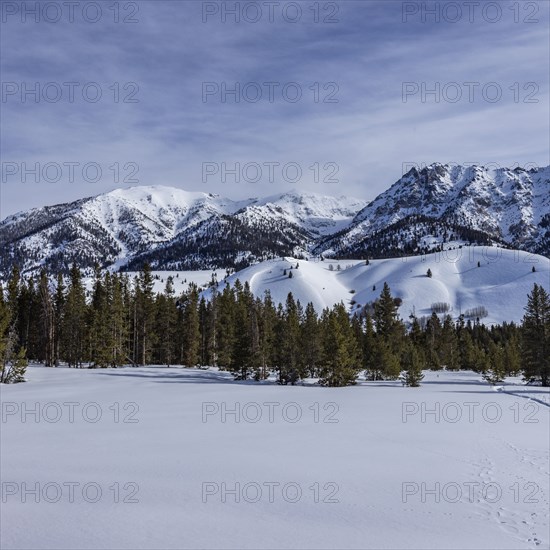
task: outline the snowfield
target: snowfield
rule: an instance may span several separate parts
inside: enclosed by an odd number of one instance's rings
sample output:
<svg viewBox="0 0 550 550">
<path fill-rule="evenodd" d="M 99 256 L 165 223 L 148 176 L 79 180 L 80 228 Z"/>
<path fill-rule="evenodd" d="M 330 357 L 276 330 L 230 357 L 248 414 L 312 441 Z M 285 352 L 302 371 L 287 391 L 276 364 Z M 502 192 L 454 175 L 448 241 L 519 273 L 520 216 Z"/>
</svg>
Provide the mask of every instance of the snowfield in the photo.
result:
<svg viewBox="0 0 550 550">
<path fill-rule="evenodd" d="M 421 388 L 403 388 L 399 382 L 363 382 L 351 388 L 322 388 L 311 383 L 285 388 L 272 383 L 233 383 L 230 374 L 213 369 L 190 369 L 161 367 L 82 370 L 29 367 L 27 383 L 1 387 L 0 461 L 2 486 L 0 547 L 4 549 L 241 548 L 269 549 L 282 548 L 411 548 L 500 549 L 549 548 L 549 388 L 522 386 L 517 379 L 509 379 L 500 387 L 492 388 L 471 372 L 427 372 Z M 340 275 L 347 285 L 355 279 L 353 269 Z M 300 273 L 307 274 L 305 262 L 301 262 Z"/>
</svg>

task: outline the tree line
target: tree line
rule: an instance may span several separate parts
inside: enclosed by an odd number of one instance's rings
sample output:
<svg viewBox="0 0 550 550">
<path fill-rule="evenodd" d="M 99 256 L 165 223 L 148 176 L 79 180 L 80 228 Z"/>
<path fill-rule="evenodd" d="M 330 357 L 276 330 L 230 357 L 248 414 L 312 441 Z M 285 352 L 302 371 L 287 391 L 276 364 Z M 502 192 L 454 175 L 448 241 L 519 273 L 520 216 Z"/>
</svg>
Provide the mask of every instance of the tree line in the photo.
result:
<svg viewBox="0 0 550 550">
<path fill-rule="evenodd" d="M 255 297 L 247 283 L 227 285 L 220 291 L 213 281 L 207 300 L 193 283 L 183 292 L 176 295 L 173 277 L 168 277 L 163 292 L 154 293 L 154 278 L 148 265 L 132 278 L 127 273 L 109 273 L 96 267 L 91 292 L 87 295 L 81 270 L 74 264 L 67 278 L 60 274 L 53 280 L 45 270 L 35 277 L 22 277 L 17 266 L 13 270 L 5 288 L 0 287 L 0 380 L 4 382 L 23 381 L 27 361 L 40 362 L 52 367 L 64 364 L 76 368 L 135 366 L 153 364 L 194 366 L 211 365 L 229 371 L 239 380 L 264 380 L 274 373 L 279 384 L 294 384 L 307 377 L 318 378 L 321 385 L 342 386 L 354 384 L 362 373 L 369 380 L 401 380 L 406 386 L 419 386 L 425 369 L 474 370 L 491 383 L 498 383 L 507 375 L 523 374 L 524 378 L 548 386 L 550 381 L 550 301 L 548 292 L 536 283 L 528 297 L 521 325 L 510 323 L 488 327 L 479 322 L 434 313 L 422 322 L 413 314 L 403 321 L 398 314 L 400 299 L 393 296 L 387 283 L 373 304 L 350 315 L 343 302 L 317 313 L 311 302 L 304 306 L 289 293 L 285 304 L 275 304 L 269 292 L 262 297 Z"/>
</svg>

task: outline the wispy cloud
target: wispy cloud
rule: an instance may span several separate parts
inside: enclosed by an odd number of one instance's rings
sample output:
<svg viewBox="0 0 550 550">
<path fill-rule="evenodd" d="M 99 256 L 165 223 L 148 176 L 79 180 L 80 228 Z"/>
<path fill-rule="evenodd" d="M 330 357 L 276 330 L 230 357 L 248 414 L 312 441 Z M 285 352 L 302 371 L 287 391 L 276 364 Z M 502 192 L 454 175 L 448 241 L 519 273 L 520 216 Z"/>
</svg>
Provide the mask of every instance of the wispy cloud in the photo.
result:
<svg viewBox="0 0 550 550">
<path fill-rule="evenodd" d="M 31 173 L 23 184 L 20 175 L 6 176 L 1 189 L 0 216 L 41 204 L 70 200 L 125 185 L 125 163 L 139 164 L 139 183 L 171 185 L 239 197 L 268 194 L 294 187 L 330 194 L 349 194 L 371 199 L 400 176 L 403 162 L 474 162 L 508 164 L 549 164 L 549 4 L 538 2 L 537 23 L 522 22 L 528 13 L 514 13 L 512 1 L 502 3 L 502 20 L 490 24 L 478 10 L 471 24 L 465 13 L 459 22 L 422 20 L 421 7 L 403 23 L 403 2 L 321 2 L 321 21 L 336 6 L 338 23 L 314 23 L 314 2 L 301 2 L 302 16 L 297 24 L 287 22 L 276 9 L 273 23 L 264 16 L 258 23 L 222 21 L 219 13 L 202 23 L 204 2 L 138 1 L 137 23 L 114 23 L 113 2 L 103 2 L 103 18 L 96 23 L 85 22 L 77 13 L 73 24 L 65 16 L 57 23 L 21 21 L 20 14 L 6 16 L 2 24 L 1 63 L 3 86 L 57 83 L 64 93 L 60 102 L 22 100 L 19 93 L 2 98 L 2 161 L 30 166 L 64 162 L 97 163 L 104 173 L 95 184 L 76 170 L 74 183 L 65 171 L 59 181 L 35 181 Z M 211 177 L 203 183 L 202 163 L 292 162 L 300 163 L 304 177 L 293 185 L 280 176 L 271 184 L 266 176 L 256 183 Z M 262 100 L 235 102 L 230 94 L 224 104 L 219 93 L 203 98 L 204 82 L 231 87 L 257 83 L 248 88 L 249 98 L 259 86 Z M 454 104 L 441 95 L 438 103 L 429 92 L 422 103 L 422 83 L 428 90 L 455 82 L 464 98 Z M 337 163 L 339 184 L 314 180 L 311 164 Z M 503 97 L 494 103 L 482 96 L 483 86 L 491 82 L 499 85 Z M 295 88 L 289 87 L 287 101 L 281 95 L 285 83 L 299 83 L 303 98 L 295 103 L 289 101 Z M 417 83 L 419 92 L 402 101 L 403 82 Z M 94 103 L 81 99 L 85 83 L 89 94 L 101 89 L 102 98 Z M 479 82 L 471 103 L 464 82 Z M 69 102 L 67 82 L 76 82 L 74 103 Z M 274 82 L 274 102 L 268 100 L 269 82 Z M 119 163 L 118 184 L 115 179 L 114 163 Z M 539 102 L 525 103 L 530 96 Z"/>
</svg>

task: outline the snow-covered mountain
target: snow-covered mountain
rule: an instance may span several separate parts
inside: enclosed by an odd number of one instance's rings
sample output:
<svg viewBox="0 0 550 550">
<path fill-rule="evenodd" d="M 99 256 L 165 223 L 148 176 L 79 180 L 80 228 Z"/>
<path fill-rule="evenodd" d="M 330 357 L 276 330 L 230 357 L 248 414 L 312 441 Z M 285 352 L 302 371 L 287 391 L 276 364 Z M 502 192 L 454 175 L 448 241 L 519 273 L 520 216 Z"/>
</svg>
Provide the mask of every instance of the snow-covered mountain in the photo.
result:
<svg viewBox="0 0 550 550">
<path fill-rule="evenodd" d="M 241 201 L 235 201 L 211 194 L 186 192 L 180 189 L 160 186 L 140 186 L 111 192 L 65 204 L 37 208 L 8 217 L 0 223 L 0 271 L 7 273 L 15 262 L 25 271 L 33 271 L 46 265 L 53 270 L 66 270 L 74 260 L 85 268 L 97 263 L 103 266 L 135 268 L 147 261 L 155 268 L 195 269 L 222 266 L 238 267 L 256 261 L 282 255 L 301 254 L 320 237 L 348 226 L 354 216 L 367 202 L 355 199 L 327 197 L 315 194 L 302 194 L 295 191 L 262 199 L 254 198 Z"/>
<path fill-rule="evenodd" d="M 550 167 L 528 170 L 517 168 L 513 170 L 503 168 L 491 169 L 480 166 L 453 166 L 441 164 L 433 164 L 421 170 L 412 169 L 385 192 L 380 195 L 357 214 L 349 228 L 325 240 L 317 247 L 319 251 L 331 250 L 338 255 L 352 256 L 370 249 L 374 255 L 392 255 L 400 248 L 409 253 L 420 253 L 427 237 L 434 237 L 440 241 L 456 240 L 498 242 L 514 248 L 546 255 L 550 253 Z"/>
<path fill-rule="evenodd" d="M 341 257 L 382 257 L 429 252 L 440 248 L 444 242 L 454 241 L 478 244 L 495 243 L 544 255 L 550 255 L 550 167 L 530 170 L 489 169 L 481 166 L 454 166 L 435 164 L 421 170 L 413 169 L 369 204 L 362 200 L 293 191 L 267 197 L 235 201 L 211 194 L 160 186 L 144 186 L 122 189 L 65 204 L 37 208 L 11 216 L 0 222 L 0 273 L 7 273 L 16 262 L 25 271 L 35 271 L 45 265 L 52 270 L 66 270 L 74 260 L 84 267 L 98 265 L 136 269 L 148 261 L 156 269 L 199 269 L 223 267 L 241 268 L 257 261 L 278 257 L 310 254 Z"/>
</svg>

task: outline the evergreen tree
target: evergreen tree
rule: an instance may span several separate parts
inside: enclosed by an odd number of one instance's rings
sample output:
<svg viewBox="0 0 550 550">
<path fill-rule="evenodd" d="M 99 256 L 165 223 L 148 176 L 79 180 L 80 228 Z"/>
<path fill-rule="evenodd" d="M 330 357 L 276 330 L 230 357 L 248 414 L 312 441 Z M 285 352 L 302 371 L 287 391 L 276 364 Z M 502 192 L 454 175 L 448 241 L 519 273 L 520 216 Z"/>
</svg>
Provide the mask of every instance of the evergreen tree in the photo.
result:
<svg viewBox="0 0 550 550">
<path fill-rule="evenodd" d="M 278 384 L 290 384 L 294 385 L 303 375 L 302 364 L 300 355 L 300 341 L 301 307 L 295 301 L 291 292 L 287 296 L 286 305 L 283 317 L 280 321 L 278 340 L 280 347 L 280 351 L 278 363 Z"/>
<path fill-rule="evenodd" d="M 419 387 L 424 376 L 422 372 L 423 364 L 420 349 L 411 342 L 410 342 L 407 347 L 402 359 L 402 363 L 404 370 L 401 375 L 404 386 Z"/>
<path fill-rule="evenodd" d="M 7 302 L 6 304 L 11 322 L 15 322 L 18 311 L 18 304 L 20 292 L 21 278 L 20 270 L 17 264 L 13 266 L 11 274 L 7 284 Z"/>
<path fill-rule="evenodd" d="M 109 302 L 106 323 L 108 334 L 108 342 L 109 350 L 108 354 L 110 366 L 115 367 L 121 366 L 129 361 L 129 355 L 128 344 L 130 319 L 128 313 L 130 298 L 129 300 L 128 279 L 123 274 L 106 276 L 104 284 L 106 285 Z"/>
<path fill-rule="evenodd" d="M 363 359 L 364 357 L 363 365 L 365 369 L 365 378 L 372 380 L 380 380 L 383 378 L 382 371 L 378 362 L 377 361 L 377 345 L 378 345 L 374 328 L 374 324 L 370 313 L 367 313 L 365 319 L 365 332 L 363 342 Z"/>
<path fill-rule="evenodd" d="M 550 382 L 550 301 L 548 293 L 543 287 L 535 284 L 529 296 L 523 320 L 523 341 L 522 345 L 524 360 L 524 375 L 527 380 L 539 379 L 543 386 L 548 386 Z"/>
<path fill-rule="evenodd" d="M 277 313 L 269 291 L 265 291 L 263 303 L 258 298 L 257 305 L 259 320 L 260 348 L 260 358 L 259 365 L 254 374 L 255 380 L 266 380 L 269 374 L 269 370 L 273 367 L 274 361 L 274 351 L 277 321 Z"/>
<path fill-rule="evenodd" d="M 251 292 L 247 281 L 242 288 L 239 284 L 236 288 L 236 300 L 234 312 L 234 320 L 236 327 L 239 327 L 235 334 L 232 358 L 230 369 L 238 380 L 246 380 L 255 371 L 259 369 L 261 360 L 260 353 L 260 339 L 258 317 L 255 307 L 255 301 Z"/>
<path fill-rule="evenodd" d="M 483 373 L 483 377 L 489 384 L 494 385 L 503 382 L 506 375 L 505 369 L 504 352 L 503 348 L 491 341 L 489 344 L 488 353 L 488 367 Z"/>
<path fill-rule="evenodd" d="M 199 299 L 198 288 L 193 282 L 190 286 L 184 301 L 183 312 L 183 324 L 184 328 L 183 341 L 183 364 L 189 367 L 195 367 L 199 361 L 200 333 L 200 325 L 198 311 L 198 303 Z"/>
<path fill-rule="evenodd" d="M 5 303 L 3 299 L 3 289 L 0 286 L 0 293 L 2 297 L 0 301 L 0 383 L 16 383 L 25 381 L 24 377 L 27 365 L 24 347 L 17 350 L 18 345 L 18 341 L 13 322 L 14 306 L 12 302 Z M 15 297 L 11 295 L 11 301 Z"/>
<path fill-rule="evenodd" d="M 40 317 L 41 325 L 41 343 L 43 351 L 43 357 L 45 366 L 50 367 L 55 365 L 55 330 L 56 326 L 55 321 L 55 311 L 49 284 L 49 280 L 46 271 L 42 270 L 40 274 L 39 284 L 39 288 L 41 307 L 41 313 Z"/>
<path fill-rule="evenodd" d="M 393 334 L 395 327 L 398 322 L 397 309 L 398 309 L 394 299 L 391 294 L 391 291 L 388 284 L 385 281 L 383 289 L 378 300 L 375 304 L 374 313 L 374 320 L 376 327 L 376 331 L 379 336 L 383 338 L 390 338 Z"/>
<path fill-rule="evenodd" d="M 374 361 L 377 367 L 381 379 L 397 380 L 401 372 L 401 356 L 392 350 L 390 343 L 386 340 L 382 338 L 377 338 L 374 353 Z"/>
<path fill-rule="evenodd" d="M 217 361 L 219 366 L 227 368 L 233 363 L 232 358 L 236 328 L 234 323 L 235 307 L 235 294 L 233 289 L 227 284 L 224 289 L 218 300 L 218 308 L 219 314 L 216 319 L 217 323 L 216 330 L 216 351 Z"/>
<path fill-rule="evenodd" d="M 521 354 L 520 345 L 516 336 L 512 336 L 508 342 L 506 342 L 504 350 L 504 363 L 505 371 L 508 375 L 513 376 L 517 375 L 521 370 Z"/>
<path fill-rule="evenodd" d="M 153 330 L 155 319 L 155 305 L 153 287 L 154 284 L 150 266 L 145 264 L 137 279 L 136 283 L 134 303 L 134 361 L 144 365 L 149 364 L 156 342 L 156 335 Z"/>
<path fill-rule="evenodd" d="M 172 277 L 168 275 L 163 294 L 159 294 L 157 298 L 157 328 L 159 336 L 159 362 L 168 366 L 173 364 L 175 357 L 176 326 L 177 320 L 177 311 L 175 303 L 175 294 Z"/>
<path fill-rule="evenodd" d="M 374 357 L 375 366 L 384 378 L 391 379 L 397 379 L 401 371 L 400 362 L 406 335 L 405 326 L 398 316 L 398 307 L 396 301 L 391 294 L 391 291 L 388 284 L 384 282 L 384 287 L 378 300 L 375 304 L 374 311 L 374 320 L 376 328 L 376 341 Z"/>
<path fill-rule="evenodd" d="M 441 358 L 439 353 L 441 342 L 442 325 L 439 318 L 435 312 L 433 312 L 426 326 L 426 354 L 427 366 L 432 370 L 438 370 L 442 368 Z"/>
<path fill-rule="evenodd" d="M 96 265 L 95 269 L 94 282 L 91 305 L 88 309 L 89 313 L 89 358 L 93 367 L 105 367 L 112 366 L 113 360 L 113 351 L 114 345 L 112 341 L 112 333 L 110 327 L 110 303 L 111 281 L 110 274 L 106 271 L 104 279 L 98 266 Z"/>
<path fill-rule="evenodd" d="M 438 347 L 439 357 L 440 363 L 445 366 L 449 370 L 457 370 L 459 367 L 459 362 L 458 341 L 455 327 L 450 315 L 446 315 L 442 327 L 440 337 L 440 343 Z"/>
<path fill-rule="evenodd" d="M 66 359 L 70 367 L 81 367 L 85 357 L 85 344 L 87 340 L 87 327 L 86 322 L 87 308 L 84 288 L 82 282 L 81 272 L 74 263 L 70 271 L 70 280 L 65 303 L 61 333 L 61 347 L 62 351 L 61 355 Z"/>
<path fill-rule="evenodd" d="M 59 366 L 60 359 L 61 331 L 63 320 L 63 315 L 65 303 L 65 286 L 63 276 L 60 272 L 57 277 L 56 287 L 54 301 L 53 305 L 54 309 L 54 324 L 55 328 L 54 335 L 54 362 L 55 366 Z"/>
<path fill-rule="evenodd" d="M 326 386 L 339 387 L 355 384 L 359 372 L 361 368 L 360 353 L 349 319 L 345 306 L 341 303 L 335 306 L 332 310 L 324 315 L 322 320 L 323 330 L 323 350 L 319 383 Z"/>
<path fill-rule="evenodd" d="M 318 316 L 313 305 L 310 301 L 306 307 L 304 317 L 301 329 L 301 342 L 300 347 L 302 351 L 303 359 L 303 365 L 308 376 L 313 377 L 316 375 L 320 360 L 322 347 L 320 339 L 320 333 Z"/>
</svg>

